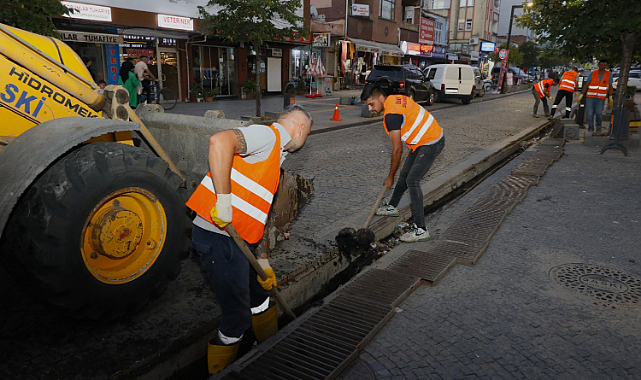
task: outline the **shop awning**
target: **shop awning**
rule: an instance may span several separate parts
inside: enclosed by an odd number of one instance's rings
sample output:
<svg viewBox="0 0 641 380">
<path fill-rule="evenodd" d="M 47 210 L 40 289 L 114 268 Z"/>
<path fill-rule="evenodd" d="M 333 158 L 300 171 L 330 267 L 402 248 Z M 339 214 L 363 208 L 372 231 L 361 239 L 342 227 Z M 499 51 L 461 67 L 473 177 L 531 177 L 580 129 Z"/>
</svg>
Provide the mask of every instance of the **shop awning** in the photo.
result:
<svg viewBox="0 0 641 380">
<path fill-rule="evenodd" d="M 355 46 L 356 51 L 372 52 L 381 54 L 385 55 L 403 57 L 404 53 L 398 46 L 394 45 L 364 40 L 353 38 L 348 39 L 353 42 Z"/>
</svg>

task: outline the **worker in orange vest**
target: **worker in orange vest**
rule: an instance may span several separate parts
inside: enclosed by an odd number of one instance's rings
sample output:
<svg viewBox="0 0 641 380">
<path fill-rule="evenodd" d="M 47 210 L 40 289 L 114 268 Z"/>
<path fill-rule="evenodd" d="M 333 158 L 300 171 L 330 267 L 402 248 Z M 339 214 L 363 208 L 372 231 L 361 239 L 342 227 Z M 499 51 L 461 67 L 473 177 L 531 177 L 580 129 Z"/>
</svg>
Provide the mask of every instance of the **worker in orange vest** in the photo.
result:
<svg viewBox="0 0 641 380">
<path fill-rule="evenodd" d="M 411 229 L 400 237 L 400 241 L 409 242 L 425 241 L 430 239 L 430 235 L 426 227 L 422 192 L 420 182 L 444 147 L 445 141 L 442 129 L 430 113 L 407 96 L 394 94 L 388 96 L 381 87 L 373 83 L 365 86 L 360 98 L 367 104 L 370 111 L 380 112 L 385 110 L 383 123 L 385 130 L 389 136 L 392 146 L 391 166 L 388 175 L 384 181 L 384 186 L 391 188 L 394 184 L 394 177 L 400 164 L 404 142 L 411 151 L 408 155 L 404 163 L 389 203 L 383 206 L 377 210 L 376 215 L 395 216 L 399 215 L 398 205 L 404 192 L 409 189 L 413 224 Z"/>
<path fill-rule="evenodd" d="M 586 115 L 588 122 L 588 132 L 594 132 L 594 119 L 596 115 L 596 133 L 600 135 L 602 124 L 602 111 L 607 97 L 608 105 L 611 106 L 613 102 L 612 99 L 613 86 L 612 88 L 613 78 L 610 71 L 606 70 L 608 65 L 608 61 L 604 59 L 600 59 L 598 69 L 591 72 L 584 84 L 581 96 L 576 100 L 579 105 L 583 96 L 586 96 L 585 109 Z"/>
<path fill-rule="evenodd" d="M 265 254 L 258 258 L 259 263 L 269 277 L 263 281 L 257 274 L 239 247 L 224 229 L 230 222 L 252 251 L 263 236 L 266 221 L 280 177 L 280 166 L 288 152 L 296 151 L 303 146 L 312 127 L 312 116 L 302 107 L 294 103 L 286 107 L 276 123 L 270 126 L 258 125 L 218 132 L 210 137 L 208 156 L 210 172 L 206 175 L 188 201 L 186 205 L 197 213 L 193 222 L 192 245 L 199 254 L 201 265 L 213 288 L 222 313 L 217 335 L 208 344 L 208 368 L 210 374 L 216 373 L 235 360 L 241 340 L 246 332 L 253 331 L 259 343 L 277 331 L 277 312 L 275 304 L 270 303 L 270 290 L 277 285 L 275 274 Z"/>
<path fill-rule="evenodd" d="M 543 103 L 545 116 L 548 117 L 550 116 L 550 112 L 549 107 L 547 103 L 547 97 L 552 101 L 552 96 L 550 93 L 552 86 L 555 86 L 559 84 L 559 79 L 556 77 L 549 79 L 545 79 L 538 82 L 534 84 L 532 89 L 532 93 L 535 99 L 535 103 L 533 107 L 533 117 L 540 117 L 537 115 L 539 103 L 542 101 Z"/>
<path fill-rule="evenodd" d="M 559 84 L 559 88 L 556 95 L 552 108 L 551 112 L 551 116 L 553 117 L 560 102 L 561 102 L 564 97 L 566 101 L 565 118 L 569 118 L 572 104 L 572 98 L 574 93 L 576 97 L 575 88 L 576 90 L 578 86 L 578 68 L 573 66 L 572 70 L 565 71 L 563 75 Z"/>
</svg>

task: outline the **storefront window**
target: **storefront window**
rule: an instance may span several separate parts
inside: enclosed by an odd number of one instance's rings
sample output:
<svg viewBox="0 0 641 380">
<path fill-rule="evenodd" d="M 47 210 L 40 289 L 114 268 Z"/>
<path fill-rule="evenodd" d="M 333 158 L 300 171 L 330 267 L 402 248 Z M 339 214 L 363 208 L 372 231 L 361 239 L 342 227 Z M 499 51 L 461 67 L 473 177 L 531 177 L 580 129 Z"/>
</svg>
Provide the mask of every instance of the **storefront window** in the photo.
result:
<svg viewBox="0 0 641 380">
<path fill-rule="evenodd" d="M 105 44 L 97 44 L 65 41 L 84 61 L 87 60 L 91 61 L 89 68 L 89 70 L 92 75 L 95 82 L 102 80 L 108 81 L 106 73 Z"/>
<path fill-rule="evenodd" d="M 211 90 L 217 88 L 220 90 L 220 95 L 234 95 L 238 93 L 238 89 L 236 69 L 234 53 L 234 49 L 230 47 L 198 46 L 192 46 L 193 72 L 193 77 L 195 82 L 200 84 L 207 90 Z"/>
<path fill-rule="evenodd" d="M 294 79 L 303 76 L 307 76 L 307 70 L 309 69 L 310 59 L 310 49 L 292 49 L 291 60 L 290 69 L 291 67 L 291 78 Z M 321 49 L 312 49 L 312 56 L 314 60 L 321 59 Z"/>
</svg>

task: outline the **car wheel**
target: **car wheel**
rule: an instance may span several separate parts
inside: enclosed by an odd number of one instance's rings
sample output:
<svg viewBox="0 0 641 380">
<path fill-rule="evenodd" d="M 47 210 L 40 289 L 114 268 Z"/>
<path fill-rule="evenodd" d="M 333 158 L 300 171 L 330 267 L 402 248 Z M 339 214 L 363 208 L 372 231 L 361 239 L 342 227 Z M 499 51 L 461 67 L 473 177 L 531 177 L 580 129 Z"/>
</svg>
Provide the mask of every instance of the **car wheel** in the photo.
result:
<svg viewBox="0 0 641 380">
<path fill-rule="evenodd" d="M 462 98 L 461 100 L 464 105 L 470 104 L 471 100 L 471 97 L 465 97 L 467 98 Z"/>
<path fill-rule="evenodd" d="M 441 102 L 443 101 L 443 97 L 441 92 L 437 90 L 435 93 L 434 98 L 435 102 Z"/>
<path fill-rule="evenodd" d="M 428 91 L 428 95 L 426 103 L 426 105 L 431 106 L 435 101 L 435 90 L 432 89 Z"/>
<path fill-rule="evenodd" d="M 408 93 L 408 97 L 413 100 L 415 100 L 415 92 L 412 90 L 411 89 Z"/>
</svg>

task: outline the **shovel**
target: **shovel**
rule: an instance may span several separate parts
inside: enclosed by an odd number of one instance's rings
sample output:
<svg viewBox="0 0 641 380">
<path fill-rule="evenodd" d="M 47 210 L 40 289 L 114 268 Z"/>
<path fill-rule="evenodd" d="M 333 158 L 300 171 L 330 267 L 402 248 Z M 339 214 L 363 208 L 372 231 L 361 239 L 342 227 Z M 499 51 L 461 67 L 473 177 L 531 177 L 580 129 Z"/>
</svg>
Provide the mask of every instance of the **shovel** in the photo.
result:
<svg viewBox="0 0 641 380">
<path fill-rule="evenodd" d="M 349 227 L 343 228 L 338 234 L 335 239 L 340 250 L 349 257 L 352 251 L 368 246 L 375 241 L 375 233 L 368 228 L 385 194 L 388 189 L 387 186 L 383 186 L 380 193 L 369 214 L 362 228 L 357 231 Z M 404 160 L 406 157 L 409 150 L 408 149 L 404 151 L 400 161 L 402 166 Z"/>
<path fill-rule="evenodd" d="M 230 223 L 225 228 L 226 230 L 244 254 L 261 279 L 266 280 L 268 277 L 256 259 L 253 253 L 249 249 L 245 242 L 239 235 L 235 229 Z M 296 318 L 296 316 L 276 288 L 274 286 L 271 291 L 276 300 L 286 315 L 288 315 L 292 320 Z"/>
</svg>

